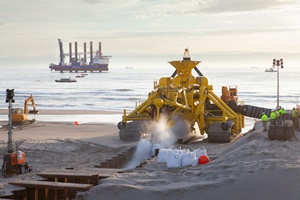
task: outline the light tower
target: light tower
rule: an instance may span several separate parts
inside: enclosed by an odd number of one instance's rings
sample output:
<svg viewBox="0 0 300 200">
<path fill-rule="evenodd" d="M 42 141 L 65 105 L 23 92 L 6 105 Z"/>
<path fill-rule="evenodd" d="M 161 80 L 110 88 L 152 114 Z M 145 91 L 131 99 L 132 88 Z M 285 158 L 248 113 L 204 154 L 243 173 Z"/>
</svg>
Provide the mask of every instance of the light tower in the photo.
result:
<svg viewBox="0 0 300 200">
<path fill-rule="evenodd" d="M 273 60 L 273 67 L 277 66 L 277 110 L 279 107 L 279 66 L 282 68 L 284 68 L 283 63 L 283 59 L 278 60 L 274 59 Z"/>
</svg>

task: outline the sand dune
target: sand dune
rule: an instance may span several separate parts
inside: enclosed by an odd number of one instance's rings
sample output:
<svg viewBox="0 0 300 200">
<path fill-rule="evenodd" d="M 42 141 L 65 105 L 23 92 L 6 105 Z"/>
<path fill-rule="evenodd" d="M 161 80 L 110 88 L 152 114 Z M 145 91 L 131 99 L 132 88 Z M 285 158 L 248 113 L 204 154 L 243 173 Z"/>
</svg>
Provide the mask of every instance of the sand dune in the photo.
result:
<svg viewBox="0 0 300 200">
<path fill-rule="evenodd" d="M 300 146 L 298 141 L 270 141 L 267 137 L 267 132 L 262 132 L 261 127 L 254 131 L 245 135 L 235 142 L 228 144 L 211 144 L 206 142 L 202 142 L 187 146 L 181 145 L 182 148 L 194 148 L 205 147 L 212 160 L 209 164 L 193 167 L 175 168 L 167 168 L 166 164 L 158 164 L 155 159 L 150 160 L 144 168 L 140 169 L 135 169 L 127 173 L 117 175 L 114 177 L 104 180 L 101 185 L 96 186 L 89 191 L 85 193 L 78 195 L 77 199 L 106 199 L 110 198 L 115 199 L 144 199 L 144 200 L 157 199 L 236 199 L 300 199 L 300 193 L 299 189 L 300 179 L 300 173 L 299 169 L 300 163 Z M 299 131 L 296 136 L 299 137 Z"/>
</svg>

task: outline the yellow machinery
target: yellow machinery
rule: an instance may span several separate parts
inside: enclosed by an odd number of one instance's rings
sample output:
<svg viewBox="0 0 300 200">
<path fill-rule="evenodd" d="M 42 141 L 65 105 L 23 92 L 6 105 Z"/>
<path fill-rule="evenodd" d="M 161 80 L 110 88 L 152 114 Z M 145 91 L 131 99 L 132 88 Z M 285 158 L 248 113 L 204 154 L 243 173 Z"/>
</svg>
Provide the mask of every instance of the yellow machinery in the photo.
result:
<svg viewBox="0 0 300 200">
<path fill-rule="evenodd" d="M 120 140 L 140 140 L 141 133 L 149 131 L 145 125 L 152 121 L 158 121 L 164 116 L 170 126 L 175 124 L 174 116 L 179 116 L 189 124 L 189 132 L 195 132 L 195 125 L 197 125 L 201 134 L 207 133 L 209 142 L 230 142 L 232 134 L 239 134 L 244 126 L 244 115 L 238 113 L 229 107 L 229 103 L 236 104 L 237 96 L 237 92 L 236 88 L 232 88 L 228 89 L 223 87 L 222 97 L 225 101 L 219 98 L 213 91 L 213 86 L 208 84 L 208 79 L 204 77 L 197 67 L 200 61 L 192 61 L 189 54 L 189 50 L 185 48 L 183 60 L 179 61 L 174 61 L 168 62 L 176 69 L 171 77 L 164 77 L 160 78 L 159 82 L 154 84 L 154 90 L 148 94 L 148 99 L 131 112 L 127 114 L 125 109 L 122 121 L 118 123 Z M 199 76 L 195 77 L 191 74 L 193 69 L 197 72 Z"/>
<path fill-rule="evenodd" d="M 36 108 L 33 96 L 31 94 L 25 101 L 24 106 L 24 110 L 21 108 L 12 108 L 12 124 L 16 125 L 17 124 L 21 125 L 27 123 L 34 123 L 36 119 L 28 120 L 28 114 L 39 114 L 39 112 Z M 33 109 L 34 110 L 28 110 L 28 104 L 31 102 Z"/>
</svg>

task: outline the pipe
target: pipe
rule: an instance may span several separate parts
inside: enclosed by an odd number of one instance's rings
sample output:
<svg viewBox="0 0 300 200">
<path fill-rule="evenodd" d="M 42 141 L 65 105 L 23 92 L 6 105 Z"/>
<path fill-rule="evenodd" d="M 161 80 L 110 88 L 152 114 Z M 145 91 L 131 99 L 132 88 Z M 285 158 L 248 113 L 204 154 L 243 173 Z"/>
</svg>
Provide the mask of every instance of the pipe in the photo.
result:
<svg viewBox="0 0 300 200">
<path fill-rule="evenodd" d="M 241 106 L 237 106 L 237 112 L 239 112 L 244 115 L 249 117 L 256 118 L 260 119 L 263 111 L 266 115 L 268 115 L 269 116 L 271 112 L 272 109 L 259 107 L 248 105 L 243 105 Z"/>
<path fill-rule="evenodd" d="M 78 62 L 78 55 L 77 46 L 77 42 L 75 42 L 75 62 Z"/>
<path fill-rule="evenodd" d="M 99 52 L 102 53 L 101 46 L 101 42 L 99 42 Z"/>
</svg>

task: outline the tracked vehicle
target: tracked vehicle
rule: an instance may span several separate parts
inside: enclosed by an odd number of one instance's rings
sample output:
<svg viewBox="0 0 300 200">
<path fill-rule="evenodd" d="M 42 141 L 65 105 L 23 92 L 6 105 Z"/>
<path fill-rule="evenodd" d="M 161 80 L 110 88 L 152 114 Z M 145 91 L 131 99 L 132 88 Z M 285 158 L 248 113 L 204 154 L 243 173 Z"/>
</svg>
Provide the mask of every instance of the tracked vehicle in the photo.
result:
<svg viewBox="0 0 300 200">
<path fill-rule="evenodd" d="M 36 109 L 34 98 L 31 94 L 25 101 L 24 105 L 24 109 L 20 108 L 12 108 L 12 124 L 15 125 L 21 125 L 34 123 L 36 121 L 35 118 L 31 119 L 32 120 L 28 119 L 28 114 L 39 114 L 39 110 Z M 30 110 L 28 109 L 28 105 L 30 105 L 30 101 L 33 108 L 34 109 Z"/>
<path fill-rule="evenodd" d="M 231 135 L 239 134 L 244 126 L 244 115 L 236 112 L 228 104 L 236 105 L 237 95 L 237 89 L 234 93 L 229 89 L 223 88 L 223 94 L 220 99 L 213 91 L 213 86 L 209 84 L 208 80 L 200 71 L 196 66 L 201 62 L 199 61 L 193 61 L 190 57 L 189 50 L 185 48 L 183 60 L 168 62 L 176 69 L 171 77 L 162 77 L 159 81 L 154 84 L 154 90 L 148 94 L 148 99 L 131 112 L 127 114 L 125 109 L 122 121 L 118 123 L 120 140 L 139 140 L 142 132 L 151 132 L 148 125 L 153 121 L 158 121 L 163 117 L 167 120 L 169 125 L 173 126 L 175 122 L 174 116 L 180 116 L 182 120 L 186 121 L 189 125 L 189 132 L 194 132 L 197 125 L 201 134 L 207 134 L 209 142 L 230 142 Z M 198 76 L 194 77 L 192 73 L 193 68 L 197 72 Z"/>
<path fill-rule="evenodd" d="M 184 53 L 183 60 L 169 62 L 175 69 L 174 73 L 169 77 L 162 77 L 159 81 L 154 83 L 154 89 L 148 94 L 148 98 L 131 112 L 128 115 L 125 109 L 122 119 L 118 124 L 120 140 L 138 141 L 143 133 L 152 133 L 153 129 L 152 122 L 157 122 L 164 119 L 170 127 L 177 128 L 175 124 L 185 121 L 189 128 L 180 130 L 180 132 L 184 132 L 180 137 L 194 133 L 197 127 L 202 135 L 207 133 L 208 142 L 218 142 L 225 143 L 230 142 L 233 137 L 239 134 L 244 126 L 244 116 L 260 119 L 263 112 L 269 116 L 272 109 L 247 105 L 239 105 L 238 100 L 237 87 L 232 87 L 222 86 L 222 96 L 219 98 L 213 91 L 213 86 L 209 84 L 208 80 L 196 66 L 202 61 L 192 61 L 188 49 L 185 49 Z M 289 137 L 284 136 L 286 131 L 280 131 L 279 136 L 274 138 L 284 138 L 289 139 Z M 291 112 L 287 112 L 286 119 L 291 119 Z M 191 74 L 194 69 L 198 75 L 196 77 Z M 290 132 L 290 126 L 286 129 Z"/>
</svg>

